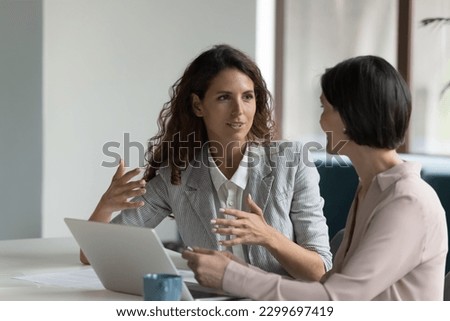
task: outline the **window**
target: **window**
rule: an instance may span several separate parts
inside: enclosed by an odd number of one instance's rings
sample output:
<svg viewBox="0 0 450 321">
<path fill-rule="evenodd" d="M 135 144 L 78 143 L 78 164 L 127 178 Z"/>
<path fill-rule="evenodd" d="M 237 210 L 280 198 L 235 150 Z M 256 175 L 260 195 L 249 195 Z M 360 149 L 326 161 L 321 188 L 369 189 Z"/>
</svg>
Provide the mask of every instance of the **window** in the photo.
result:
<svg viewBox="0 0 450 321">
<path fill-rule="evenodd" d="M 369 54 L 382 56 L 394 65 L 396 61 L 397 31 L 397 2 L 389 0 L 352 0 L 338 1 L 320 0 L 308 1 L 286 0 L 284 11 L 285 20 L 284 25 L 284 57 L 282 138 L 318 142 L 325 147 L 325 137 L 319 126 L 319 119 L 321 111 L 319 99 L 320 93 L 320 77 L 326 69 L 349 57 Z"/>
<path fill-rule="evenodd" d="M 283 50 L 282 93 L 274 93 L 282 96 L 282 120 L 278 119 L 282 129 L 281 137 L 288 139 L 319 142 L 324 147 L 326 139 L 319 126 L 320 106 L 318 98 L 320 94 L 320 77 L 326 69 L 349 57 L 368 54 L 381 56 L 397 67 L 398 17 L 398 1 L 386 0 L 304 0 L 284 0 Z M 444 86 L 450 82 L 450 22 L 441 21 L 422 26 L 420 22 L 423 18 L 450 17 L 450 0 L 413 0 L 412 23 L 411 70 L 411 89 L 413 100 L 413 112 L 409 134 L 409 152 L 450 155 L 450 87 L 441 95 Z"/>
<path fill-rule="evenodd" d="M 412 37 L 412 63 L 411 70 L 412 80 L 413 110 L 410 132 L 410 152 L 435 154 L 450 155 L 450 89 L 443 90 L 450 81 L 450 20 L 437 20 L 424 25 L 421 21 L 425 19 L 436 18 L 450 18 L 450 0 L 413 0 Z"/>
</svg>

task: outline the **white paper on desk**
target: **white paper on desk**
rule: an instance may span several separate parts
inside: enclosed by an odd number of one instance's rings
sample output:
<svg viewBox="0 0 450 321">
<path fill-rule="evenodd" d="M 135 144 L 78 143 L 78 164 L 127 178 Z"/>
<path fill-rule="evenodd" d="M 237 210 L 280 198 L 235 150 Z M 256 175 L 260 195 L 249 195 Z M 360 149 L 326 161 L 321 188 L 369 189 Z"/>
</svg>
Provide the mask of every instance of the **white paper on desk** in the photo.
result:
<svg viewBox="0 0 450 321">
<path fill-rule="evenodd" d="M 39 274 L 34 274 L 12 277 L 16 279 L 24 280 L 40 284 L 70 288 L 85 289 L 104 289 L 104 288 L 92 267 L 86 267 L 82 269 L 77 269 L 54 272 L 50 272 Z M 184 281 L 191 282 L 196 282 L 193 272 L 189 268 L 186 261 L 182 258 L 180 253 L 166 249 L 166 251 L 169 256 L 178 270 Z"/>
<path fill-rule="evenodd" d="M 83 269 L 70 270 L 66 270 L 57 272 L 50 272 L 39 274 L 33 274 L 21 276 L 14 277 L 12 278 L 29 281 L 34 283 L 55 286 L 72 288 L 83 289 L 104 289 L 104 288 L 97 276 L 95 272 L 91 267 L 88 267 Z"/>
</svg>

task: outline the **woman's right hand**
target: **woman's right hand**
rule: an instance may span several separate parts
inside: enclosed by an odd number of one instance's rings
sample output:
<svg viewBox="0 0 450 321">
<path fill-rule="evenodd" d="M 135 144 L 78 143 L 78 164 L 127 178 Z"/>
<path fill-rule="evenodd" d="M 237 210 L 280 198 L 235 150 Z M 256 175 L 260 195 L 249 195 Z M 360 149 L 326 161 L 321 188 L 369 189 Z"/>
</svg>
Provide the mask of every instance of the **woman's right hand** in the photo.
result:
<svg viewBox="0 0 450 321">
<path fill-rule="evenodd" d="M 141 173 L 141 168 L 136 168 L 125 173 L 125 169 L 123 160 L 121 160 L 116 172 L 113 177 L 110 185 L 106 192 L 102 196 L 95 210 L 90 219 L 96 221 L 109 222 L 113 212 L 124 210 L 122 209 L 138 208 L 144 205 L 143 201 L 134 202 L 130 201 L 131 198 L 145 194 L 146 190 L 145 188 L 146 182 L 145 180 L 129 181 L 134 177 Z"/>
<path fill-rule="evenodd" d="M 132 202 L 129 199 L 131 198 L 145 194 L 146 190 L 145 187 L 146 183 L 143 179 L 135 181 L 130 181 L 132 178 L 141 173 L 141 169 L 137 168 L 125 173 L 124 163 L 122 159 L 113 177 L 110 185 L 106 192 L 104 193 L 89 220 L 108 223 L 111 219 L 113 212 L 133 208 L 138 208 L 144 205 L 144 201 Z M 81 249 L 80 251 L 80 261 L 84 264 L 89 264 L 89 262 Z"/>
</svg>

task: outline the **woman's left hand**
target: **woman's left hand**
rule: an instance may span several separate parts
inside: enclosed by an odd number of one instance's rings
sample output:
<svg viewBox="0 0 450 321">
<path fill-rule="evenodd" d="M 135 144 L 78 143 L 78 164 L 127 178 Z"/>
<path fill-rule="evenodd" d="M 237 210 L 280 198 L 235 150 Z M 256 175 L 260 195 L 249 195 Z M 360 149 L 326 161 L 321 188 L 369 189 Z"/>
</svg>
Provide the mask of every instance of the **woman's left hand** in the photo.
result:
<svg viewBox="0 0 450 321">
<path fill-rule="evenodd" d="M 182 257 L 188 261 L 187 265 L 194 273 L 196 280 L 203 286 L 220 289 L 222 289 L 222 282 L 226 267 L 231 260 L 229 256 L 221 252 L 217 251 L 199 248 L 194 248 L 193 251 L 186 250 L 182 253 Z"/>
<path fill-rule="evenodd" d="M 220 241 L 219 243 L 224 246 L 231 246 L 239 244 L 249 244 L 268 245 L 275 230 L 265 221 L 262 211 L 252 199 L 249 194 L 247 201 L 250 209 L 250 213 L 234 209 L 224 209 L 220 212 L 224 214 L 233 216 L 237 219 L 217 219 L 210 221 L 213 225 L 213 232 L 222 235 L 231 235 L 235 237 L 229 240 Z"/>
</svg>

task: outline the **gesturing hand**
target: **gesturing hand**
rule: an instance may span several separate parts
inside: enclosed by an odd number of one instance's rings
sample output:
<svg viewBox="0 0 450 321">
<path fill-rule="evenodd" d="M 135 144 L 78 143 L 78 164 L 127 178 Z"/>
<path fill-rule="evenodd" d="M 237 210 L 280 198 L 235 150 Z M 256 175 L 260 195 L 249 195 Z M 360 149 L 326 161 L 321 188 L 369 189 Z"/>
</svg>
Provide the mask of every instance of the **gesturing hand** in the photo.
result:
<svg viewBox="0 0 450 321">
<path fill-rule="evenodd" d="M 249 194 L 247 201 L 250 209 L 250 213 L 234 209 L 221 209 L 221 212 L 227 215 L 233 216 L 237 219 L 217 219 L 210 221 L 213 225 L 213 232 L 222 235 L 231 235 L 236 236 L 229 240 L 220 241 L 219 244 L 226 246 L 231 246 L 239 244 L 256 244 L 265 246 L 270 242 L 271 238 L 275 231 L 270 225 L 268 225 L 263 216 L 263 212 L 252 199 Z"/>
<path fill-rule="evenodd" d="M 94 211 L 89 219 L 89 220 L 103 222 L 109 222 L 113 212 L 131 208 L 137 208 L 144 205 L 144 201 L 134 202 L 129 202 L 130 198 L 142 195 L 146 192 L 145 187 L 146 183 L 143 179 L 136 181 L 129 181 L 141 172 L 139 168 L 130 171 L 125 173 L 124 163 L 122 159 L 113 177 L 110 185 L 106 192 L 102 196 Z M 89 262 L 82 251 L 80 249 L 80 259 L 82 263 L 89 264 Z"/>
<path fill-rule="evenodd" d="M 138 168 L 125 173 L 124 162 L 121 160 L 116 172 L 113 177 L 110 185 L 106 192 L 102 196 L 96 209 L 96 212 L 105 213 L 111 213 L 115 211 L 132 208 L 137 208 L 144 205 L 144 201 L 136 202 L 131 202 L 130 198 L 142 195 L 146 193 L 145 187 L 146 183 L 143 179 L 135 181 L 129 181 L 142 171 Z"/>
</svg>

